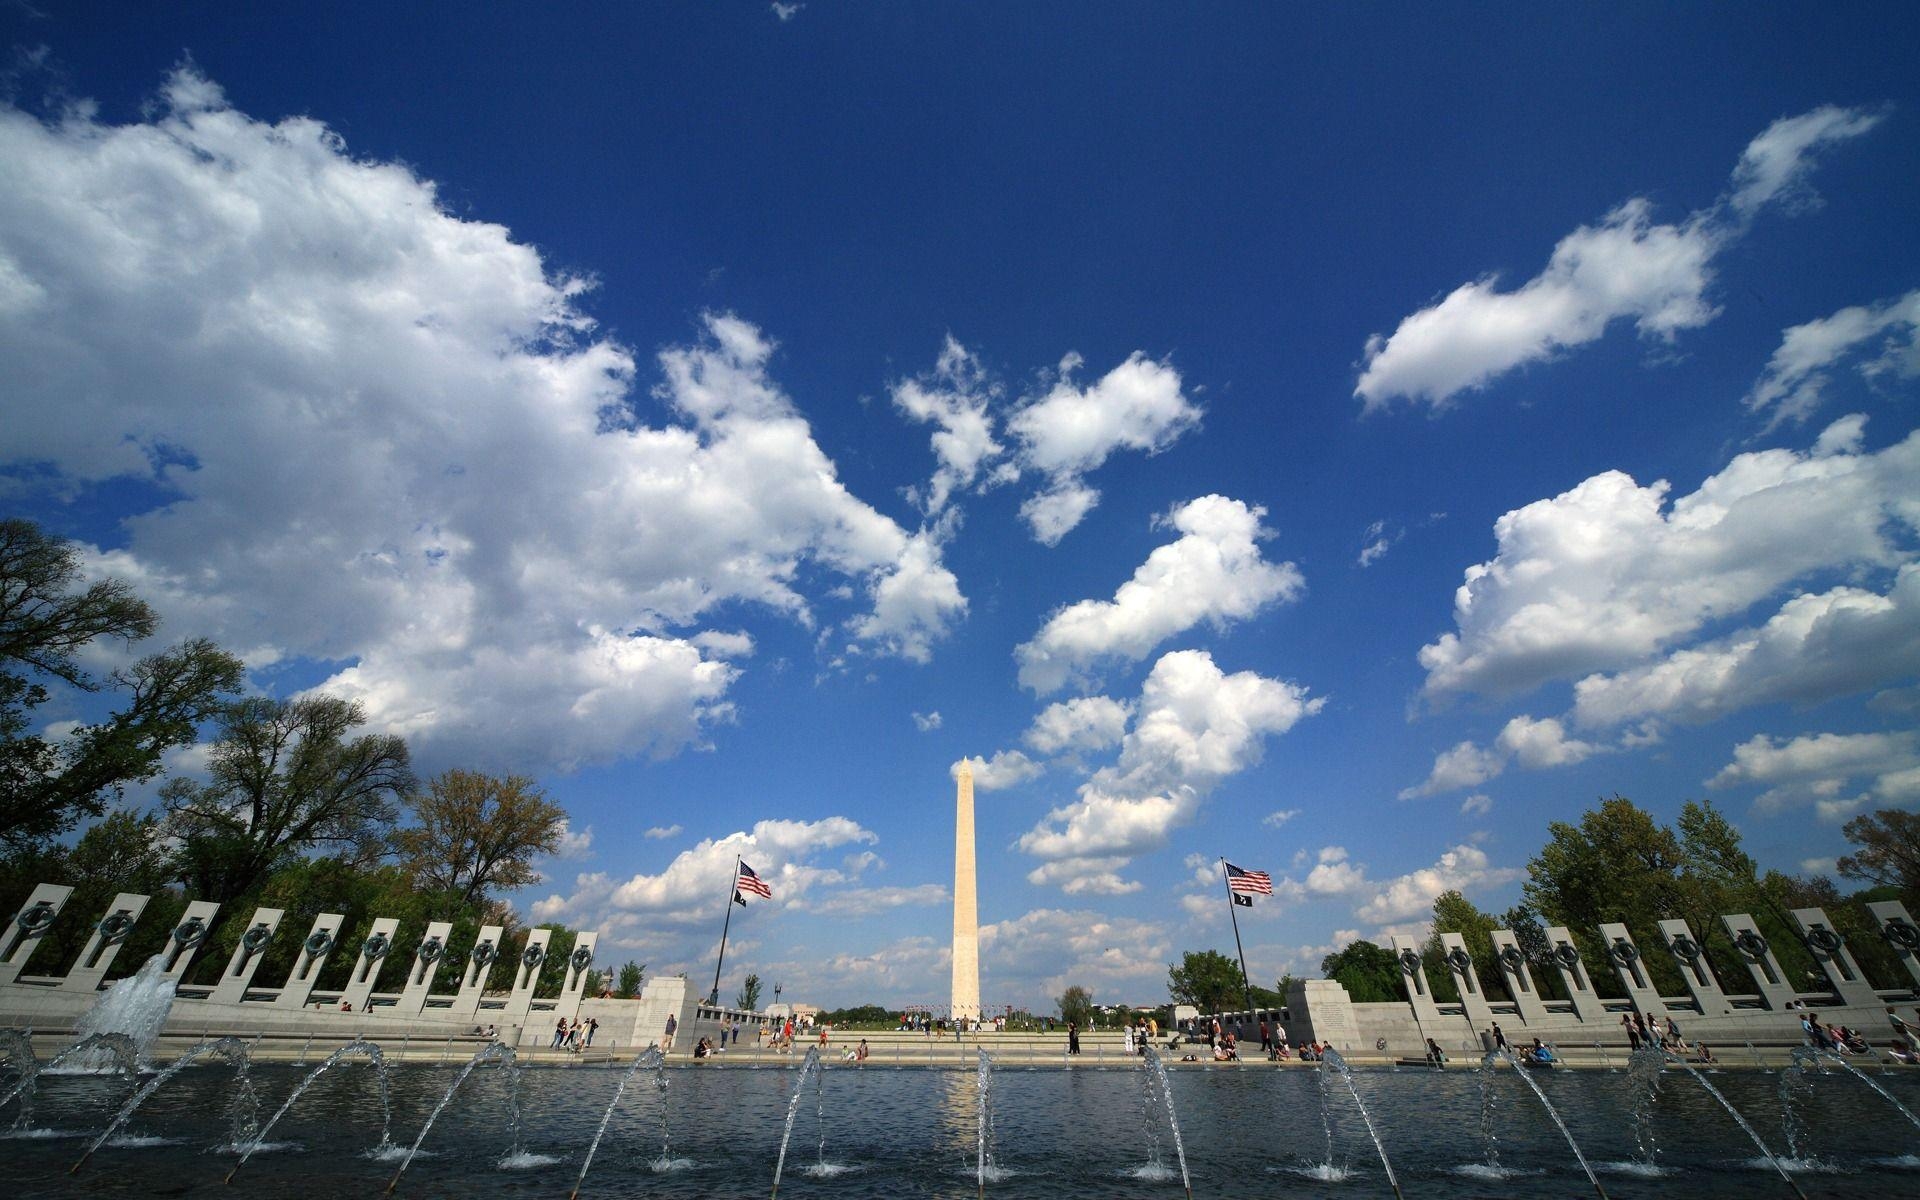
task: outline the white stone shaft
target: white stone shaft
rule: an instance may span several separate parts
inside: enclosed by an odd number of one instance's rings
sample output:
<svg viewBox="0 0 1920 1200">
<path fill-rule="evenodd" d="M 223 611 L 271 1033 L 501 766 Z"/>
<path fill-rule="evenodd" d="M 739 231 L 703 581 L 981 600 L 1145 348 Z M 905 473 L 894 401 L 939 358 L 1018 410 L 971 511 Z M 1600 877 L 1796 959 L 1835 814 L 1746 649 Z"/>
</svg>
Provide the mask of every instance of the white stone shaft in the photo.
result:
<svg viewBox="0 0 1920 1200">
<path fill-rule="evenodd" d="M 971 766 L 963 760 L 956 774 L 957 784 L 954 901 L 954 928 L 951 961 L 952 965 L 951 1014 L 954 1018 L 978 1019 L 980 1012 L 973 780 Z"/>
</svg>

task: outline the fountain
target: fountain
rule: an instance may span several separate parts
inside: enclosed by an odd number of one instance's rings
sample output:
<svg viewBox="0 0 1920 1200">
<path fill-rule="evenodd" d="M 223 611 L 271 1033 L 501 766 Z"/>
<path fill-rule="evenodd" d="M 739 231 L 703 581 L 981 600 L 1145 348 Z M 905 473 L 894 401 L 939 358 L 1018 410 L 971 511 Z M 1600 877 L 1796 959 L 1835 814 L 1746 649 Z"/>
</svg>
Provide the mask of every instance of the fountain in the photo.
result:
<svg viewBox="0 0 1920 1200">
<path fill-rule="evenodd" d="M 1811 1163 L 1808 1126 L 1801 1113 L 1811 1102 L 1814 1093 L 1809 1071 L 1818 1065 L 1817 1055 L 1809 1047 L 1797 1047 L 1792 1050 L 1789 1067 L 1782 1071 L 1778 1089 L 1781 1112 L 1782 1136 L 1787 1148 L 1788 1161 L 1799 1166 Z"/>
<path fill-rule="evenodd" d="M 511 1047 L 497 1041 L 491 1043 L 478 1052 L 464 1065 L 429 1115 L 419 1134 L 406 1152 L 400 1165 L 384 1191 L 390 1195 L 416 1156 L 435 1122 L 470 1075 L 480 1066 L 488 1062 L 500 1062 L 508 1080 L 509 1104 L 509 1149 L 506 1157 L 511 1159 L 520 1153 L 519 1079 L 515 1053 Z"/>
<path fill-rule="evenodd" d="M 1503 1048 L 1501 1052 L 1520 1077 L 1535 1094 L 1567 1143 L 1596 1192 L 1600 1200 L 1608 1200 L 1607 1195 L 1564 1121 L 1539 1084 L 1528 1072 L 1527 1068 L 1517 1061 L 1511 1050 Z"/>
<path fill-rule="evenodd" d="M 1833 1050 L 1821 1050 L 1815 1052 L 1817 1058 L 1827 1059 L 1834 1062 L 1874 1091 L 1911 1123 L 1920 1129 L 1920 1118 L 1900 1102 L 1875 1080 L 1857 1068 L 1843 1056 Z"/>
<path fill-rule="evenodd" d="M 1489 1052 L 1483 1058 L 1476 1072 L 1479 1091 L 1480 1110 L 1479 1115 L 1480 1132 L 1484 1150 L 1484 1162 L 1464 1169 L 1466 1173 L 1489 1178 L 1504 1179 L 1515 1173 L 1500 1166 L 1498 1139 L 1494 1118 L 1495 1110 L 1494 1074 L 1499 1060 L 1495 1053 Z"/>
<path fill-rule="evenodd" d="M 1683 1068 L 1706 1092 L 1722 1106 L 1748 1136 L 1764 1158 L 1780 1175 L 1800 1200 L 1807 1200 L 1804 1192 L 1779 1160 L 1765 1144 L 1750 1124 L 1721 1092 L 1710 1083 L 1702 1074 L 1683 1058 L 1669 1055 L 1668 1060 Z"/>
<path fill-rule="evenodd" d="M 13 1127 L 17 1132 L 31 1128 L 35 1092 L 40 1065 L 32 1046 L 32 1030 L 0 1030 L 0 1051 L 4 1052 L 16 1075 L 15 1083 L 0 1099 L 0 1108 L 18 1096 L 20 1102 Z"/>
<path fill-rule="evenodd" d="M 781 1177 L 803 1090 L 810 1075 L 816 1078 L 817 1111 L 823 1110 L 823 1081 L 820 1077 L 823 1070 L 817 1046 L 809 1049 L 804 1057 L 800 1069 L 800 1075 L 790 1099 L 770 1196 L 777 1197 Z M 824 1156 L 825 1129 L 822 1121 L 821 1136 L 822 1160 Z"/>
<path fill-rule="evenodd" d="M 1642 1047 L 1630 1053 L 1628 1068 L 1628 1086 L 1630 1090 L 1630 1119 L 1638 1157 L 1626 1166 L 1634 1174 L 1655 1178 L 1663 1173 L 1658 1164 L 1659 1149 L 1655 1111 L 1663 1076 L 1665 1057 L 1656 1047 Z"/>
<path fill-rule="evenodd" d="M 75 1033 L 82 1042 L 93 1035 L 112 1033 L 124 1034 L 133 1044 L 137 1060 L 143 1064 L 165 1025 L 175 1000 L 175 980 L 167 974 L 166 956 L 162 954 L 149 958 L 136 973 L 111 985 L 76 1021 Z M 83 1068 L 102 1064 L 81 1062 Z"/>
<path fill-rule="evenodd" d="M 1319 1070 L 1324 1072 L 1330 1069 L 1337 1071 L 1345 1083 L 1360 1114 L 1378 1155 L 1390 1186 L 1396 1197 L 1403 1199 L 1403 1195 L 1372 1118 L 1360 1096 L 1351 1071 L 1343 1057 L 1331 1047 L 1326 1047 L 1322 1052 Z"/>
<path fill-rule="evenodd" d="M 983 1196 L 988 1179 L 998 1180 L 1001 1176 L 993 1158 L 992 1071 L 992 1058 L 983 1048 L 979 1053 L 979 1063 L 977 1077 L 977 1138 L 976 1171 L 978 1195 Z"/>
<path fill-rule="evenodd" d="M 660 1099 L 662 1149 L 659 1164 L 670 1164 L 666 1098 L 668 1083 L 664 1068 L 664 1054 L 656 1047 L 650 1047 L 640 1054 L 620 1078 L 587 1151 L 568 1200 L 576 1200 L 616 1108 L 634 1075 L 643 1070 L 650 1070 Z"/>
<path fill-rule="evenodd" d="M 380 1139 L 372 1152 L 377 1157 L 390 1147 L 391 1108 L 388 1070 L 382 1050 L 375 1043 L 356 1038 L 333 1053 L 306 1075 L 243 1151 L 238 1161 L 225 1178 L 225 1183 L 231 1183 L 234 1176 L 263 1145 L 272 1130 L 317 1079 L 337 1064 L 351 1057 L 364 1055 L 375 1069 L 382 1112 L 382 1125 Z"/>
<path fill-rule="evenodd" d="M 178 1059 L 137 1091 L 121 1108 L 107 1126 L 69 1170 L 70 1174 L 77 1173 L 90 1157 L 118 1131 L 147 1099 L 186 1068 L 207 1055 L 217 1055 L 236 1067 L 229 1102 L 231 1145 L 238 1147 L 253 1140 L 257 1127 L 257 1103 L 249 1076 L 250 1061 L 248 1044 L 240 1038 L 224 1037 L 203 1041 L 190 1048 Z"/>
<path fill-rule="evenodd" d="M 1144 1051 L 1147 1064 L 1156 1080 L 1173 1139 L 1184 1191 L 1190 1200 L 1192 1191 L 1183 1140 L 1172 1095 L 1170 1082 L 1164 1065 L 1157 1051 L 1149 1045 Z"/>
</svg>

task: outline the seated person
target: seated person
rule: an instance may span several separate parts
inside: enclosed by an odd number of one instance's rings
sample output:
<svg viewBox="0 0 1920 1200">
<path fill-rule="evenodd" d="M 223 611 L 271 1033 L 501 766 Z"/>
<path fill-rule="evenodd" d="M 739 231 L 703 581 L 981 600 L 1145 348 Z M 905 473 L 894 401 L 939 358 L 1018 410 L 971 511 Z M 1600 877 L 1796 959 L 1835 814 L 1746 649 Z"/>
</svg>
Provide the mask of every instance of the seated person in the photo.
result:
<svg viewBox="0 0 1920 1200">
<path fill-rule="evenodd" d="M 708 1038 L 703 1036 L 698 1041 L 694 1050 L 694 1057 L 698 1059 L 708 1058 L 711 1053 L 711 1047 Z"/>
<path fill-rule="evenodd" d="M 1288 1061 L 1290 1057 L 1290 1051 L 1284 1040 L 1277 1040 L 1272 1043 L 1269 1053 L 1269 1061 Z"/>
<path fill-rule="evenodd" d="M 1528 1052 L 1530 1058 L 1533 1062 L 1543 1064 L 1552 1064 L 1557 1060 L 1550 1049 L 1538 1038 L 1534 1038 L 1532 1045 Z"/>
<path fill-rule="evenodd" d="M 1698 1052 L 1697 1061 L 1704 1064 L 1714 1064 L 1718 1061 L 1713 1055 L 1709 1047 L 1703 1043 L 1698 1043 L 1696 1048 Z"/>
<path fill-rule="evenodd" d="M 1231 1061 L 1233 1056 L 1223 1040 L 1213 1048 L 1213 1059 L 1216 1061 Z"/>
<path fill-rule="evenodd" d="M 1905 1039 L 1896 1039 L 1888 1050 L 1889 1057 L 1896 1062 L 1911 1065 L 1917 1061 L 1913 1043 Z"/>
</svg>

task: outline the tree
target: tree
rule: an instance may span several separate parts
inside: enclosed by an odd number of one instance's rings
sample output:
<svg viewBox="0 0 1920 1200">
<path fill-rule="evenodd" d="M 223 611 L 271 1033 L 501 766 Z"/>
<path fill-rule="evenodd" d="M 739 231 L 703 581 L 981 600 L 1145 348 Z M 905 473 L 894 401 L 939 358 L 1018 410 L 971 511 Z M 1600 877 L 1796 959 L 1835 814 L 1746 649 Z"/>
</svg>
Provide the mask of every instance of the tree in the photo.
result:
<svg viewBox="0 0 1920 1200">
<path fill-rule="evenodd" d="M 745 978 L 736 1001 L 736 1007 L 748 1011 L 758 1011 L 762 987 L 761 978 L 755 973 L 750 973 Z"/>
<path fill-rule="evenodd" d="M 1500 926 L 1494 918 L 1480 909 L 1455 889 L 1441 894 L 1434 902 L 1431 947 L 1436 954 L 1440 952 L 1439 934 L 1456 933 L 1461 935 L 1472 960 L 1481 994 L 1486 997 L 1494 987 L 1505 991 L 1505 981 L 1494 955 L 1491 933 Z M 1449 966 L 1445 973 L 1451 982 L 1454 975 Z M 1441 990 L 1436 982 L 1436 994 Z"/>
<path fill-rule="evenodd" d="M 104 811 L 107 798 L 158 773 L 166 751 L 195 741 L 199 726 L 244 685 L 244 665 L 206 640 L 192 640 L 98 680 L 81 666 L 80 654 L 96 641 L 115 640 L 129 645 L 153 634 L 156 617 L 122 580 L 102 580 L 77 589 L 81 567 L 72 545 L 24 520 L 0 520 L 0 845 L 15 850 L 42 845 Z M 92 693 L 111 687 L 132 694 L 128 704 L 99 723 L 80 727 L 58 743 L 30 733 L 32 711 L 50 699 L 49 682 Z"/>
<path fill-rule="evenodd" d="M 315 696 L 289 701 L 253 697 L 223 708 L 205 784 L 178 778 L 162 789 L 169 833 L 178 839 L 182 876 L 198 896 L 228 904 L 263 883 L 277 867 L 302 854 L 325 848 L 352 864 L 368 864 L 385 855 L 396 816 L 395 801 L 414 785 L 405 743 L 395 735 L 365 735 L 348 741 L 348 733 L 366 719 L 359 703 L 328 696 Z"/>
<path fill-rule="evenodd" d="M 1169 992 L 1175 1002 L 1193 1005 L 1205 1014 L 1237 1009 L 1244 998 L 1243 978 L 1238 962 L 1217 951 L 1184 952 L 1181 964 L 1168 968 Z"/>
<path fill-rule="evenodd" d="M 1063 1021 L 1075 1023 L 1082 1029 L 1089 1028 L 1093 1013 L 1092 994 L 1085 988 L 1078 985 L 1073 985 L 1068 987 L 1059 999 L 1058 1004 Z"/>
<path fill-rule="evenodd" d="M 616 987 L 616 994 L 619 998 L 628 999 L 636 997 L 642 986 L 644 966 L 630 961 L 619 969 Z"/>
<path fill-rule="evenodd" d="M 1910 902 L 1920 896 L 1920 814 L 1895 810 L 1882 810 L 1852 818 L 1843 827 L 1844 836 L 1859 849 L 1838 859 L 1837 870 L 1844 877 L 1887 887 L 1897 887 Z"/>
<path fill-rule="evenodd" d="M 463 908 L 483 900 L 490 891 L 517 888 L 540 880 L 532 864 L 533 856 L 558 849 L 567 814 L 548 800 L 529 778 L 518 776 L 497 777 L 453 768 L 430 780 L 425 793 L 407 796 L 418 824 L 397 831 L 393 841 L 402 863 L 421 886 L 443 894 Z"/>
<path fill-rule="evenodd" d="M 1345 949 L 1326 956 L 1322 963 L 1322 976 L 1342 983 L 1355 1003 L 1400 1001 L 1406 998 L 1402 972 L 1393 951 L 1369 941 L 1360 940 L 1350 943 Z"/>
</svg>

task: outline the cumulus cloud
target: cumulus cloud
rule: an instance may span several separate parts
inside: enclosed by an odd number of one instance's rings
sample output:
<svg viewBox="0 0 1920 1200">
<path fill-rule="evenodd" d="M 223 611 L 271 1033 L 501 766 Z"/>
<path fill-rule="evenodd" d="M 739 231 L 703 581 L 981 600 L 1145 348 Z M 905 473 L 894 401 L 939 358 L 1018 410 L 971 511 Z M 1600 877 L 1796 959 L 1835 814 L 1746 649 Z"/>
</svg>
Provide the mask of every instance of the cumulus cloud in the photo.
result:
<svg viewBox="0 0 1920 1200">
<path fill-rule="evenodd" d="M 533 906 L 536 919 L 572 921 L 598 927 L 618 927 L 634 919 L 675 926 L 710 919 L 725 904 L 724 881 L 732 875 L 736 856 L 744 859 L 775 893 L 770 901 L 757 901 L 778 908 L 804 904 L 812 890 L 847 884 L 859 872 L 815 865 L 814 858 L 842 846 L 875 844 L 877 836 L 849 818 L 834 816 L 815 821 L 763 820 L 748 830 L 703 840 L 679 854 L 657 874 L 638 873 L 622 881 L 601 872 L 579 876 L 572 896 L 550 895 Z"/>
<path fill-rule="evenodd" d="M 1398 877 L 1384 884 L 1374 896 L 1355 910 L 1362 921 L 1383 924 L 1428 915 L 1435 899 L 1447 891 L 1456 890 L 1464 892 L 1503 885 L 1525 877 L 1525 869 L 1492 867 L 1484 850 L 1470 844 L 1460 844 L 1443 853 L 1434 865 Z"/>
<path fill-rule="evenodd" d="M 922 733 L 931 732 L 940 728 L 944 720 L 938 710 L 926 713 L 915 711 L 911 713 L 911 718 L 917 730 Z"/>
<path fill-rule="evenodd" d="M 1618 470 L 1596 475 L 1558 496 L 1509 512 L 1495 522 L 1498 555 L 1469 569 L 1454 601 L 1456 627 L 1420 651 L 1429 698 L 1464 692 L 1498 695 L 1523 691 L 1548 681 L 1634 665 L 1714 621 L 1735 615 L 1812 572 L 1896 567 L 1912 555 L 1902 544 L 1920 522 L 1920 433 L 1873 454 L 1860 449 L 1858 418 L 1836 423 L 1810 453 L 1779 449 L 1740 454 L 1692 493 L 1669 502 L 1670 485 L 1663 480 L 1643 487 Z"/>
<path fill-rule="evenodd" d="M 1324 704 L 1297 685 L 1247 672 L 1226 675 L 1204 651 L 1176 651 L 1161 657 L 1147 678 L 1116 762 L 1094 773 L 1080 789 L 1076 802 L 1056 809 L 1015 843 L 1020 850 L 1050 862 L 1076 861 L 1086 875 L 1113 874 L 1122 861 L 1165 844 L 1172 831 L 1190 822 L 1203 796 L 1224 779 L 1260 762 L 1264 738 L 1285 732 Z M 1049 882 L 1067 878 L 1075 868 L 1060 866 L 1049 872 Z"/>
<path fill-rule="evenodd" d="M 1732 761 L 1706 782 L 1710 788 L 1763 787 L 1753 804 L 1757 812 L 1776 813 L 1812 806 L 1819 818 L 1838 821 L 1871 803 L 1898 808 L 1920 803 L 1920 732 L 1912 731 L 1801 735 L 1783 741 L 1761 734 L 1735 747 Z"/>
<path fill-rule="evenodd" d="M 1865 691 L 1920 674 L 1920 563 L 1902 566 L 1888 594 L 1847 586 L 1791 598 L 1765 624 L 1674 652 L 1656 662 L 1611 675 L 1595 674 L 1576 682 L 1574 720 L 1585 727 L 1605 727 L 1650 718 L 1703 723 L 1742 708 L 1781 702 L 1803 705 Z"/>
<path fill-rule="evenodd" d="M 1460 810 L 1463 815 L 1484 816 L 1491 812 L 1493 805 L 1492 798 L 1484 793 L 1473 793 L 1463 799 Z"/>
<path fill-rule="evenodd" d="M 1008 420 L 1008 431 L 1018 442 L 1021 469 L 1045 476 L 1044 489 L 1021 508 L 1037 540 L 1048 545 L 1057 544 L 1098 501 L 1098 493 L 1083 483 L 1083 476 L 1101 466 L 1114 452 L 1125 449 L 1157 454 L 1198 423 L 1201 411 L 1185 395 L 1180 374 L 1170 365 L 1136 352 L 1096 382 L 1083 388 L 1073 381 L 1081 360 L 1076 353 L 1063 360 L 1050 391 L 1026 401 Z"/>
<path fill-rule="evenodd" d="M 1263 825 L 1270 828 L 1279 828 L 1299 815 L 1302 810 L 1296 809 L 1277 810 L 1267 815 L 1262 821 Z"/>
<path fill-rule="evenodd" d="M 973 486 L 985 465 L 1002 456 L 1005 448 L 995 439 L 990 406 L 1001 392 L 977 358 L 949 334 L 933 369 L 923 376 L 896 384 L 891 391 L 895 406 L 914 421 L 937 426 L 931 440 L 938 466 L 926 489 L 913 492 L 914 498 L 930 516 L 943 511 L 954 493 Z"/>
<path fill-rule="evenodd" d="M 1743 402 L 1753 414 L 1765 417 L 1768 431 L 1786 422 L 1803 423 L 1821 406 L 1836 366 L 1854 359 L 1858 373 L 1870 381 L 1920 379 L 1920 289 L 1870 306 L 1850 306 L 1825 317 L 1787 328 L 1763 373 Z"/>
<path fill-rule="evenodd" d="M 889 886 L 870 888 L 845 888 L 828 893 L 820 899 L 806 904 L 806 909 L 814 915 L 839 919 L 855 919 L 891 912 L 904 907 L 925 907 L 945 904 L 951 900 L 946 886 L 930 883 L 913 886 Z"/>
<path fill-rule="evenodd" d="M 1595 224 L 1579 227 L 1560 241 L 1542 272 L 1513 290 L 1502 291 L 1493 275 L 1461 285 L 1440 301 L 1403 319 L 1391 335 L 1369 338 L 1356 394 L 1371 413 L 1400 396 L 1441 410 L 1460 392 L 1485 386 L 1497 376 L 1598 340 L 1615 321 L 1632 320 L 1641 337 L 1667 343 L 1680 331 L 1705 325 L 1719 313 L 1709 296 L 1714 258 L 1743 234 L 1753 216 L 1770 203 L 1806 201 L 1805 178 L 1820 150 L 1868 131 L 1881 119 L 1877 113 L 1829 106 L 1801 116 L 1778 120 L 1750 143 L 1736 167 L 1727 193 L 1714 205 L 1673 224 L 1655 221 L 1652 202 L 1642 197 L 1625 201 Z"/>
<path fill-rule="evenodd" d="M 1165 996 L 1166 964 L 1174 955 L 1166 922 L 1117 917 L 1089 910 L 1034 909 L 1022 915 L 980 927 L 981 959 L 986 966 L 987 986 L 997 994 L 1031 997 L 1041 1008 L 1050 1009 L 1056 998 L 1071 984 L 1088 988 L 1098 1003 L 1141 1003 L 1141 997 Z"/>
<path fill-rule="evenodd" d="M 1260 523 L 1267 510 L 1218 495 L 1208 495 L 1179 506 L 1160 521 L 1182 536 L 1155 549 L 1110 601 L 1082 600 L 1053 614 L 1033 638 L 1016 649 L 1020 685 L 1043 695 L 1088 678 L 1106 664 L 1140 662 L 1161 642 L 1205 622 L 1220 627 L 1253 617 L 1272 604 L 1297 598 L 1305 583 L 1293 562 L 1271 563 L 1262 556 L 1260 542 L 1273 534 Z"/>
<path fill-rule="evenodd" d="M 701 745 L 708 727 L 732 713 L 725 698 L 751 638 L 698 626 L 715 609 L 750 604 L 805 624 L 832 623 L 865 652 L 923 660 L 966 607 L 931 535 L 910 533 L 850 494 L 769 370 L 773 341 L 737 316 L 710 314 L 694 343 L 662 351 L 654 399 L 667 421 L 653 425 L 632 351 L 599 333 L 581 305 L 588 282 L 556 272 L 505 228 L 449 213 L 430 182 L 403 166 L 351 156 L 338 135 L 310 117 L 260 122 L 230 107 L 217 87 L 188 68 L 172 76 L 146 120 L 113 126 L 80 107 L 49 123 L 1 106 L 0 355 L 9 365 L 11 402 L 0 461 L 40 464 L 37 486 L 70 490 L 132 479 L 166 501 L 126 523 L 126 546 L 100 558 L 152 597 L 174 635 L 208 634 L 260 664 L 299 658 L 344 664 L 325 687 L 363 700 L 379 726 L 406 732 L 424 754 L 485 764 L 566 766 Z M 822 614 L 800 584 L 836 575 L 866 611 Z"/>
<path fill-rule="evenodd" d="M 1502 774 L 1509 763 L 1517 759 L 1524 768 L 1538 769 L 1575 764 L 1603 750 L 1599 745 L 1569 737 L 1560 720 L 1519 715 L 1509 720 L 1490 748 L 1483 749 L 1467 740 L 1438 755 L 1427 781 L 1398 793 L 1402 800 L 1478 785 Z"/>
<path fill-rule="evenodd" d="M 1044 765 L 1035 762 L 1018 750 L 1004 750 L 995 753 L 991 758 L 969 757 L 961 760 L 972 767 L 975 790 L 985 792 L 1005 789 L 1041 775 L 1045 770 Z M 950 773 L 957 774 L 960 763 L 956 762 L 950 769 Z"/>
<path fill-rule="evenodd" d="M 643 836 L 648 839 L 661 840 L 672 838 L 683 832 L 683 826 L 679 824 L 668 826 L 658 826 L 650 827 L 644 832 Z"/>
<path fill-rule="evenodd" d="M 1308 874 L 1304 882 L 1305 889 L 1313 895 L 1326 896 L 1350 894 L 1368 886 L 1363 867 L 1350 861 L 1348 853 L 1343 847 L 1331 846 L 1319 850 L 1316 864 Z"/>
<path fill-rule="evenodd" d="M 1051 704 L 1036 717 L 1023 739 L 1030 748 L 1044 756 L 1101 751 L 1120 743 L 1133 710 L 1129 704 L 1104 696 L 1088 696 Z"/>
<path fill-rule="evenodd" d="M 577 832 L 572 829 L 569 821 L 562 819 L 559 832 L 559 843 L 554 856 L 561 859 L 580 859 L 590 855 L 594 836 L 591 826 Z"/>
</svg>

